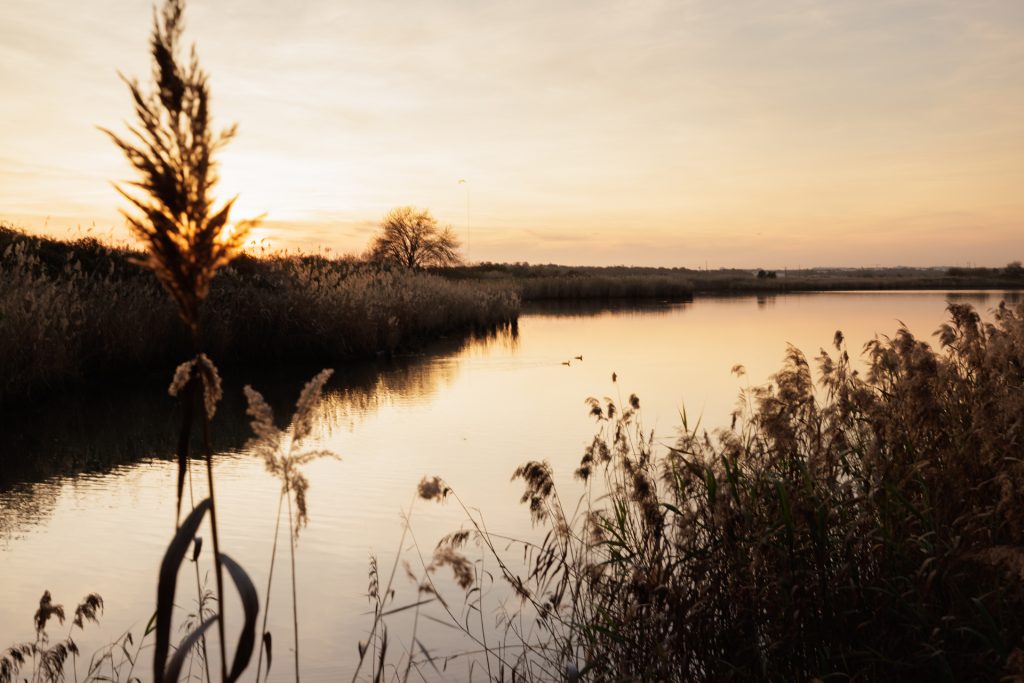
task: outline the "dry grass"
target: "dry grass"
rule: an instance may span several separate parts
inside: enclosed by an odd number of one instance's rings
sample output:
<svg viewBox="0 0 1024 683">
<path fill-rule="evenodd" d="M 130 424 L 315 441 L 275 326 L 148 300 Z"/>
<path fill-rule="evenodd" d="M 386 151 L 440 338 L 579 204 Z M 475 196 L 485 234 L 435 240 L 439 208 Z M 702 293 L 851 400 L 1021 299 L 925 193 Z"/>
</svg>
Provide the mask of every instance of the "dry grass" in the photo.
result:
<svg viewBox="0 0 1024 683">
<path fill-rule="evenodd" d="M 586 489 L 577 506 L 563 505 L 546 462 L 530 461 L 517 470 L 533 520 L 549 530 L 542 544 L 520 543 L 528 559 L 525 569 L 515 569 L 501 550 L 506 541 L 487 532 L 479 514 L 466 508 L 469 529 L 441 541 L 450 552 L 472 538 L 484 548 L 522 604 L 497 608 L 497 619 L 506 625 L 501 663 L 515 670 L 519 680 L 1018 680 L 1024 673 L 1024 466 L 1020 458 L 1024 424 L 1024 308 L 999 307 L 994 324 L 984 324 L 970 307 L 953 304 L 937 352 L 904 330 L 866 345 L 867 374 L 855 372 L 838 333 L 834 351 L 817 356 L 818 385 L 805 355 L 793 348 L 770 384 L 745 391 L 730 428 L 710 435 L 684 423 L 681 438 L 671 447 L 660 446 L 641 426 L 636 396 L 621 406 L 607 399 L 588 403 L 600 429 L 575 473 Z M 453 496 L 441 480 L 425 480 L 420 493 L 429 499 Z M 479 583 L 474 583 L 466 603 L 479 610 Z M 451 623 L 469 629 L 465 615 L 453 615 Z M 479 643 L 482 629 L 467 634 Z"/>
<path fill-rule="evenodd" d="M 459 283 L 425 273 L 375 268 L 344 259 L 281 256 L 267 259 L 242 257 L 220 271 L 210 288 L 200 316 L 205 351 L 223 363 L 280 361 L 324 363 L 403 352 L 445 335 L 458 335 L 509 323 L 518 315 L 519 299 L 511 287 L 481 283 Z M 131 262 L 141 254 L 105 247 L 92 239 L 66 242 L 30 236 L 0 225 L 0 321 L 0 402 L 39 396 L 70 381 L 118 373 L 173 367 L 177 360 L 193 352 L 189 333 L 179 325 L 177 309 L 149 274 Z"/>
<path fill-rule="evenodd" d="M 66 635 L 62 638 L 52 638 L 48 628 L 54 621 L 63 627 L 67 617 L 63 605 L 54 603 L 50 591 L 44 591 L 32 620 L 35 633 L 33 640 L 13 645 L 0 652 L 0 683 L 13 683 L 20 681 L 58 682 L 66 680 L 68 667 L 72 670 L 73 680 L 88 683 L 121 680 L 121 675 L 130 681 L 141 650 L 141 642 L 136 647 L 130 634 L 125 634 L 109 645 L 94 654 L 87 663 L 81 680 L 79 676 L 79 649 L 74 637 L 90 622 L 98 624 L 104 605 L 102 597 L 94 593 L 86 595 L 74 610 Z"/>
<path fill-rule="evenodd" d="M 816 268 L 762 272 L 765 276 L 759 277 L 757 269 L 728 269 L 702 270 L 679 267 L 578 266 L 484 263 L 437 271 L 454 279 L 499 282 L 514 286 L 525 300 L 687 299 L 696 294 L 767 294 L 781 292 L 866 290 L 922 290 L 1019 289 L 1024 287 L 1024 270 L 1013 263 L 1004 268 L 940 269 L 898 267 L 843 269 Z"/>
</svg>

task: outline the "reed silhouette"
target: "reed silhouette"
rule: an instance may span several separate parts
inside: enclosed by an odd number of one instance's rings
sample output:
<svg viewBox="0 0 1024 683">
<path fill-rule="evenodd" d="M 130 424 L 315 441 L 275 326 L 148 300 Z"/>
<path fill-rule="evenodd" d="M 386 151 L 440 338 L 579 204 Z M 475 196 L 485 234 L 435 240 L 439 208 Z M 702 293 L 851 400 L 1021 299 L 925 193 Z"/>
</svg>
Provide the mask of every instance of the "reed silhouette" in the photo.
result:
<svg viewBox="0 0 1024 683">
<path fill-rule="evenodd" d="M 153 67 L 154 90 L 146 93 L 138 81 L 126 79 L 134 105 L 136 125 L 128 125 L 129 138 L 101 128 L 124 153 L 138 175 L 130 184 L 138 191 L 133 193 L 114 185 L 135 209 L 122 212 L 132 230 L 147 250 L 139 263 L 150 269 L 174 300 L 196 346 L 201 346 L 199 308 L 218 269 L 228 264 L 241 251 L 250 230 L 257 221 L 249 220 L 228 223 L 234 198 L 216 209 L 211 193 L 218 180 L 215 154 L 236 135 L 236 125 L 214 133 L 211 119 L 208 77 L 200 66 L 194 46 L 187 63 L 181 60 L 181 38 L 184 27 L 184 0 L 167 0 L 155 18 L 150 42 Z"/>
<path fill-rule="evenodd" d="M 953 303 L 939 332 L 940 352 L 900 328 L 895 336 L 876 338 L 865 347 L 867 373 L 856 371 L 839 332 L 832 351 L 817 356 L 818 384 L 808 359 L 794 347 L 769 384 L 744 390 L 730 427 L 711 435 L 683 417 L 681 436 L 674 445 L 660 445 L 641 424 L 639 398 L 587 400 L 599 430 L 574 472 L 584 489 L 578 501 L 563 499 L 547 462 L 533 460 L 516 469 L 532 519 L 548 531 L 540 542 L 510 540 L 488 530 L 479 511 L 467 507 L 442 479 L 423 480 L 421 496 L 432 500 L 456 499 L 466 514 L 467 526 L 442 540 L 440 548 L 461 554 L 469 542 L 481 546 L 521 602 L 518 608 L 499 601 L 491 608 L 504 633 L 502 663 L 520 680 L 892 680 L 1015 680 L 1024 674 L 1023 518 L 1019 445 L 1024 409 L 1024 305 L 999 307 L 988 325 L 970 306 Z M 467 594 L 468 613 L 452 615 L 448 622 L 478 643 L 484 630 L 469 627 L 479 605 L 481 585 L 475 581 Z M 517 566 L 508 544 L 523 551 L 526 566 Z M 431 664 L 418 655 L 414 667 Z"/>
<path fill-rule="evenodd" d="M 135 194 L 117 188 L 135 209 L 123 213 L 146 253 L 137 261 L 151 271 L 173 300 L 191 338 L 194 357 L 178 366 L 168 392 L 183 399 L 183 417 L 178 443 L 175 532 L 162 563 L 158 582 L 153 669 L 155 681 L 174 681 L 194 647 L 202 647 L 203 661 L 207 663 L 205 631 L 216 623 L 218 632 L 220 679 L 224 683 L 237 680 L 251 658 L 259 603 L 255 588 L 245 571 L 222 550 L 218 522 L 209 425 L 221 396 L 221 382 L 217 368 L 203 350 L 200 306 L 207 297 L 213 276 L 240 252 L 252 221 L 228 224 L 232 200 L 215 209 L 211 193 L 217 181 L 215 153 L 235 135 L 235 126 L 214 134 L 210 117 L 208 79 L 193 47 L 188 63 L 180 61 L 184 0 L 167 0 L 155 15 L 150 44 L 153 67 L 153 90 L 145 93 L 137 81 L 126 80 L 133 100 L 136 125 L 128 125 L 131 140 L 103 129 L 122 151 L 136 171 Z M 195 543 L 194 560 L 200 552 L 196 532 L 208 513 L 211 530 L 216 587 L 214 615 L 203 620 L 203 592 L 196 564 L 196 586 L 199 597 L 199 621 L 173 655 L 168 656 L 178 571 L 188 546 Z M 182 520 L 184 485 L 189 469 L 190 445 L 196 413 L 205 457 L 208 497 L 192 506 L 192 511 Z M 229 670 L 225 625 L 224 571 L 229 572 L 244 606 L 244 623 Z"/>
<path fill-rule="evenodd" d="M 63 605 L 54 603 L 50 591 L 44 591 L 33 617 L 35 636 L 34 640 L 13 645 L 7 648 L 0 657 L 0 683 L 15 683 L 19 680 L 28 681 L 23 669 L 31 668 L 31 681 L 64 681 L 69 658 L 75 681 L 78 681 L 78 663 L 79 649 L 74 639 L 75 629 L 83 630 L 88 622 L 98 623 L 104 607 L 104 601 L 98 594 L 92 593 L 85 596 L 75 609 L 66 636 L 54 643 L 47 630 L 47 626 L 53 619 L 63 625 L 67 619 Z M 83 681 L 98 681 L 104 678 L 104 666 L 108 664 L 119 669 L 126 669 L 129 680 L 142 643 L 132 652 L 128 647 L 133 644 L 130 637 L 121 636 L 116 643 L 94 654 L 88 664 Z"/>
<path fill-rule="evenodd" d="M 220 363 L 326 363 L 414 352 L 444 336 L 462 337 L 509 325 L 517 317 L 521 301 L 512 286 L 487 282 L 459 282 L 421 271 L 376 266 L 346 258 L 283 254 L 259 258 L 243 255 L 218 270 L 200 310 L 203 350 Z M 177 308 L 154 279 L 131 262 L 146 258 L 143 252 L 111 248 L 89 239 L 67 242 L 31 236 L 0 226 L 0 316 L 0 402 L 9 405 L 54 394 L 66 385 L 115 374 L 172 368 L 181 357 L 195 353 L 192 336 L 176 322 Z"/>
</svg>

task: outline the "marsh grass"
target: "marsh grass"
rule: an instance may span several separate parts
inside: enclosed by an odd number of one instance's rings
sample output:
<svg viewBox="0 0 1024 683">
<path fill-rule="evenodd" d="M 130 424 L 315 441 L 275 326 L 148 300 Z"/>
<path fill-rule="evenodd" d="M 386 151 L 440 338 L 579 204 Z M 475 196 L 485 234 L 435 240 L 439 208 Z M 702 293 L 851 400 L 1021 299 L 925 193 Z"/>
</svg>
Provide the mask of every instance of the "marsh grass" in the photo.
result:
<svg viewBox="0 0 1024 683">
<path fill-rule="evenodd" d="M 80 653 L 75 638 L 76 631 L 81 632 L 89 622 L 98 624 L 104 608 L 103 598 L 95 593 L 87 594 L 75 608 L 65 636 L 57 640 L 51 638 L 48 627 L 54 621 L 63 626 L 68 616 L 62 604 L 54 603 L 50 591 L 44 591 L 33 617 L 34 640 L 10 646 L 0 654 L 0 683 L 14 683 L 18 681 L 64 681 L 67 677 L 66 670 L 70 666 L 75 683 L 82 679 L 83 683 L 107 680 L 121 680 L 115 676 L 124 671 L 129 682 L 143 643 L 136 645 L 130 633 L 124 634 L 113 643 L 97 652 L 91 658 L 80 680 L 78 658 Z"/>
<path fill-rule="evenodd" d="M 684 300 L 698 294 L 765 294 L 787 292 L 858 290 L 987 289 L 1020 289 L 1024 284 L 1023 270 L 1015 263 L 1003 268 L 949 269 L 893 267 L 889 268 L 815 268 L 789 269 L 768 272 L 756 269 L 723 268 L 713 270 L 679 267 L 575 266 L 516 263 L 482 263 L 477 265 L 438 269 L 434 272 L 454 279 L 500 283 L 514 287 L 525 301 L 639 299 L 671 299 Z"/>
<path fill-rule="evenodd" d="M 300 394 L 288 430 L 282 430 L 275 426 L 273 412 L 261 394 L 249 386 L 244 387 L 254 436 L 247 444 L 248 449 L 263 459 L 267 471 L 281 482 L 264 604 L 256 678 L 257 682 L 263 667 L 263 655 L 266 654 L 266 671 L 268 676 L 272 660 L 272 635 L 266 628 L 283 509 L 287 510 L 292 599 L 294 663 L 295 681 L 300 680 L 300 643 L 295 550 L 300 530 L 309 522 L 306 495 L 310 484 L 302 469 L 308 463 L 324 457 L 337 458 L 336 454 L 329 450 L 305 448 L 306 442 L 313 434 L 315 411 L 321 399 L 324 386 L 334 371 L 326 368 L 307 383 Z"/>
<path fill-rule="evenodd" d="M 684 421 L 676 443 L 661 445 L 640 424 L 640 400 L 589 399 L 586 407 L 599 426 L 575 473 L 584 493 L 564 505 L 547 462 L 529 461 L 515 471 L 534 522 L 547 532 L 541 543 L 523 542 L 525 567 L 509 561 L 503 537 L 489 533 L 480 515 L 461 503 L 468 525 L 442 540 L 437 552 L 462 556 L 468 540 L 483 548 L 521 607 L 492 606 L 521 657 L 504 659 L 519 680 L 1015 680 L 1024 674 L 1024 533 L 1021 448 L 1024 415 L 1024 307 L 999 307 L 987 324 L 968 305 L 952 304 L 936 351 L 904 329 L 865 345 L 866 373 L 856 371 L 838 332 L 831 352 L 822 351 L 815 360 L 818 382 L 808 358 L 792 347 L 771 383 L 743 391 L 730 428 L 710 434 Z M 441 479 L 423 482 L 421 497 L 440 500 L 454 495 Z M 449 624 L 468 632 L 466 615 L 452 615 Z"/>
<path fill-rule="evenodd" d="M 306 362 L 323 364 L 397 354 L 417 349 L 440 337 L 465 335 L 511 324 L 518 315 L 520 299 L 513 289 L 502 284 L 457 282 L 423 272 L 378 268 L 344 259 L 281 255 L 262 259 L 244 256 L 219 269 L 199 314 L 204 352 L 224 363 Z M 140 253 L 106 247 L 92 240 L 66 242 L 31 236 L 0 226 L 0 344 L 0 403 L 43 396 L 70 382 L 115 374 L 173 367 L 180 358 L 196 353 L 189 332 L 180 325 L 174 304 L 146 272 L 131 262 L 142 258 Z"/>
</svg>

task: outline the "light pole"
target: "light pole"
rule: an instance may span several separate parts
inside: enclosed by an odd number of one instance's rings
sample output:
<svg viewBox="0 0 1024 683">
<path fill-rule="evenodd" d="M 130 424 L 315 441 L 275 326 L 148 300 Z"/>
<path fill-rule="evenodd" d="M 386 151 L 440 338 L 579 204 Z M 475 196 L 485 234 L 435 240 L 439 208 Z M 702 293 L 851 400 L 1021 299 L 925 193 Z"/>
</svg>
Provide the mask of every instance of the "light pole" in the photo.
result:
<svg viewBox="0 0 1024 683">
<path fill-rule="evenodd" d="M 470 261 L 470 249 L 471 245 L 470 236 L 470 198 L 469 185 L 465 179 L 459 179 L 458 184 L 465 186 L 466 194 L 466 245 L 467 265 Z"/>
</svg>

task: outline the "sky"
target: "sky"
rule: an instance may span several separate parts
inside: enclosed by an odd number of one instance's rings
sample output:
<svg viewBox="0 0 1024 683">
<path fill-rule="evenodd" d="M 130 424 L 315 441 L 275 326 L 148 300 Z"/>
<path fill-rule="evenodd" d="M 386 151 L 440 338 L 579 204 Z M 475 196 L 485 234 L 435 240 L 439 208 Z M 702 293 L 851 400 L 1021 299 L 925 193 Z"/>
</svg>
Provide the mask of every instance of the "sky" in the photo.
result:
<svg viewBox="0 0 1024 683">
<path fill-rule="evenodd" d="M 238 195 L 235 218 L 267 214 L 255 237 L 273 248 L 362 253 L 384 213 L 402 204 L 426 208 L 461 236 L 471 261 L 757 268 L 900 265 L 1001 265 L 1024 256 L 1024 3 L 1019 0 L 564 0 L 362 0 L 189 0 L 185 42 L 194 42 L 210 78 L 215 123 L 239 123 L 239 135 L 221 155 L 220 198 Z M 128 234 L 111 181 L 132 179 L 127 164 L 97 126 L 123 131 L 132 107 L 119 73 L 148 80 L 152 4 L 142 0 L 4 0 L 0 5 L 0 220 L 33 232 L 124 241 Z"/>
</svg>

